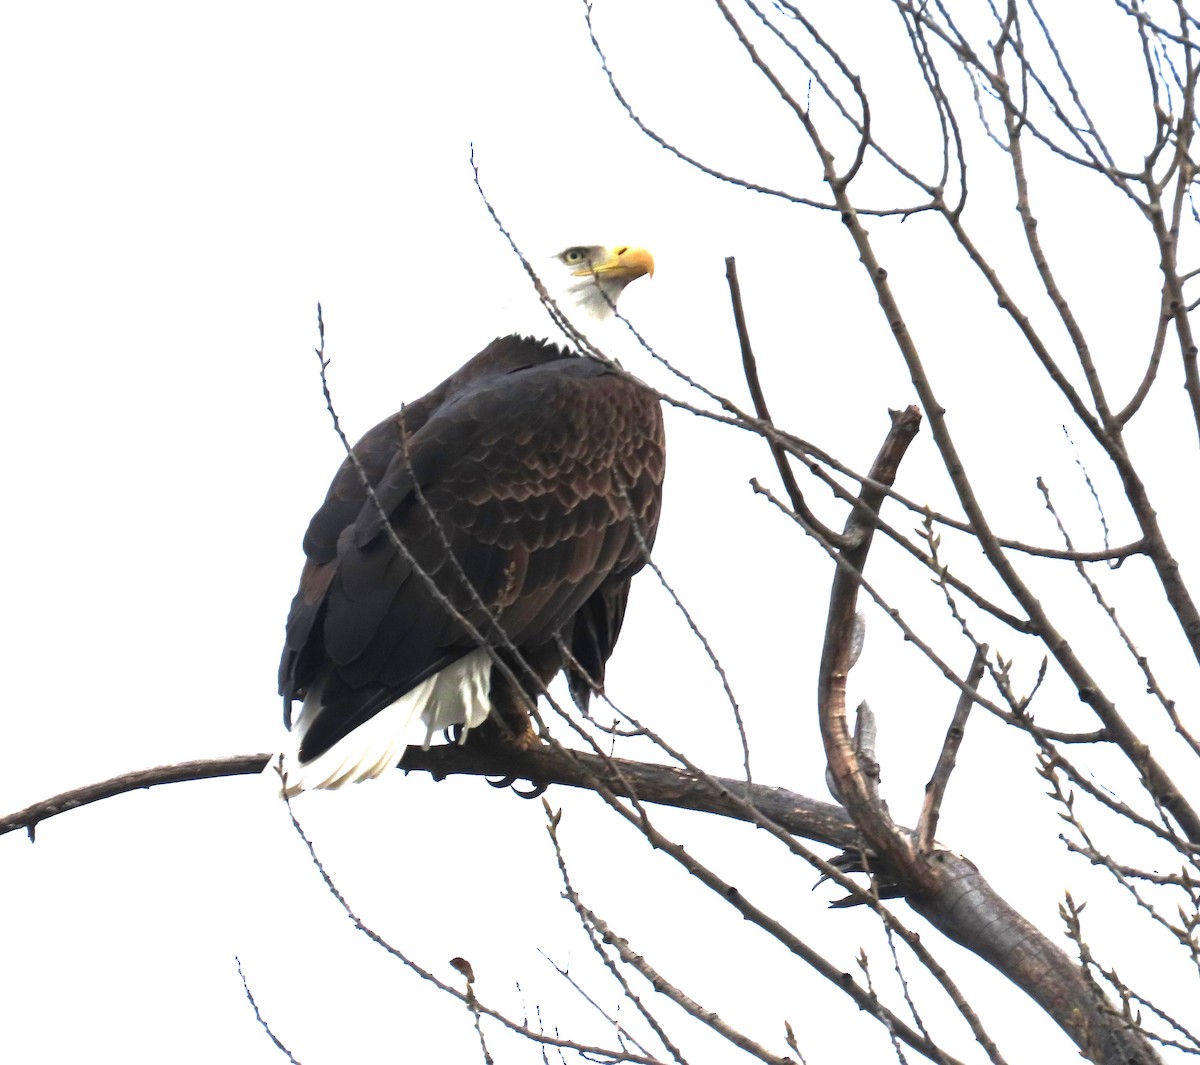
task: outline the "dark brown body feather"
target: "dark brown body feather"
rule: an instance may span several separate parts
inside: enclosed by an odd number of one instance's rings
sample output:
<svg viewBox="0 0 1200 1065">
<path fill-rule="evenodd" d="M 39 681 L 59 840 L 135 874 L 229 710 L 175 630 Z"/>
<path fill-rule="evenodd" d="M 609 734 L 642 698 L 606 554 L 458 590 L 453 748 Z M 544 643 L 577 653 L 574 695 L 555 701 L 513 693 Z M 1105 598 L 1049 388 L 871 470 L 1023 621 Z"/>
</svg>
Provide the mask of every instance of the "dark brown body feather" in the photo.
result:
<svg viewBox="0 0 1200 1065">
<path fill-rule="evenodd" d="M 535 340 L 511 336 L 496 340 L 437 388 L 368 432 L 354 450 L 395 533 L 440 592 L 496 648 L 504 645 L 495 623 L 533 667 L 533 676 L 514 665 L 524 690 L 534 695 L 564 665 L 555 637 L 560 637 L 585 672 L 599 684 L 621 627 L 631 577 L 643 566 L 659 520 L 665 439 L 658 400 L 643 384 L 599 362 Z M 288 620 L 279 680 L 289 726 L 292 703 L 319 686 L 321 709 L 303 736 L 299 757 L 307 763 L 426 678 L 475 649 L 478 644 L 392 543 L 356 469 L 346 460 L 303 539 L 307 560 Z M 493 666 L 490 701 L 502 709 L 522 700 Z M 585 702 L 592 686 L 568 661 L 568 675 L 575 697 Z"/>
</svg>

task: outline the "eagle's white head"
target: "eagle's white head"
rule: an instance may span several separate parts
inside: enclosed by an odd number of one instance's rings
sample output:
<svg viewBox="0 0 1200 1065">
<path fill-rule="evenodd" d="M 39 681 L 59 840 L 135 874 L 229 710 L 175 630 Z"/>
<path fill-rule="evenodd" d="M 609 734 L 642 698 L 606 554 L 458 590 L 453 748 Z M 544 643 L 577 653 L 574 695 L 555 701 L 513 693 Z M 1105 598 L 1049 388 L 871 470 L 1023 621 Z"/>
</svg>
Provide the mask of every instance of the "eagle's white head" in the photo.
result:
<svg viewBox="0 0 1200 1065">
<path fill-rule="evenodd" d="M 564 294 L 571 303 L 584 310 L 589 318 L 599 321 L 611 318 L 620 294 L 629 283 L 644 275 L 654 275 L 654 259 L 645 248 L 618 245 L 611 248 L 599 245 L 579 245 L 567 248 L 555 257 L 568 273 L 567 279 L 556 278 L 560 283 L 553 286 Z M 572 307 L 563 307 L 569 313 Z"/>
</svg>

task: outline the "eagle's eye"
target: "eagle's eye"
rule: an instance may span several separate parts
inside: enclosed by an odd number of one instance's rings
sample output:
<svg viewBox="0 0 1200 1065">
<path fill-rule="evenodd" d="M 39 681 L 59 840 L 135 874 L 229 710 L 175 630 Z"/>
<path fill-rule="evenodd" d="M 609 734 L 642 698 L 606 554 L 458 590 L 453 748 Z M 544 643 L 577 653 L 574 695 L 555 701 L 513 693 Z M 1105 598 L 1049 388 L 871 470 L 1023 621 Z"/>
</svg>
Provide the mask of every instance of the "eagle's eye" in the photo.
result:
<svg viewBox="0 0 1200 1065">
<path fill-rule="evenodd" d="M 566 265 L 576 265 L 587 261 L 587 254 L 586 249 L 579 247 L 572 247 L 561 253 L 560 258 Z"/>
</svg>

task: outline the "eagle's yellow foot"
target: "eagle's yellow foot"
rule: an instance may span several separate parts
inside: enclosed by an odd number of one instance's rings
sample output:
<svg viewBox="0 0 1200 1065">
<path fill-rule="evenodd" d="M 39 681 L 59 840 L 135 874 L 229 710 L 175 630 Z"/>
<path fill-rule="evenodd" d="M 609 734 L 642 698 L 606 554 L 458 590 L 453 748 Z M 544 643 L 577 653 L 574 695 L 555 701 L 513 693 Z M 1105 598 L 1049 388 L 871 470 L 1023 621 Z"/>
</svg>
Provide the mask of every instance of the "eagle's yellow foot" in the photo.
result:
<svg viewBox="0 0 1200 1065">
<path fill-rule="evenodd" d="M 502 720 L 494 713 L 480 725 L 471 730 L 465 742 L 469 744 L 524 750 L 536 748 L 542 743 L 527 713 L 521 721 L 511 721 L 508 714 Z"/>
</svg>

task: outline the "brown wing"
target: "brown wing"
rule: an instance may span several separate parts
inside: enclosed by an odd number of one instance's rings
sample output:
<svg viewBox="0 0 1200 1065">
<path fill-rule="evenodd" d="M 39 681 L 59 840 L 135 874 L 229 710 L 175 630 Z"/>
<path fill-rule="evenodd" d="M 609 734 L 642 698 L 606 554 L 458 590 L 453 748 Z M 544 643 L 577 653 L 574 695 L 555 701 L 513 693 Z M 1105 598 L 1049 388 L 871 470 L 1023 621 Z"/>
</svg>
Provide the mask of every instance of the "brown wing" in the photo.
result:
<svg viewBox="0 0 1200 1065">
<path fill-rule="evenodd" d="M 366 498 L 356 471 L 341 471 L 305 539 L 308 560 L 290 617 L 279 682 L 286 705 L 320 683 L 321 711 L 305 735 L 301 758 L 310 760 L 425 678 L 477 647 L 456 610 L 490 642 L 498 643 L 497 623 L 518 648 L 538 649 L 561 633 L 587 672 L 599 681 L 621 624 L 629 579 L 646 561 L 642 541 L 652 543 L 659 515 L 664 453 L 661 411 L 650 390 L 605 365 L 530 341 L 506 338 L 498 372 L 462 376 L 469 366 L 429 396 L 371 432 L 356 449 L 391 526 L 412 557 L 407 560 L 390 541 L 378 508 Z M 572 676 L 572 687 L 581 695 L 588 689 L 583 677 Z M 409 428 L 406 447 L 400 425 Z"/>
</svg>

